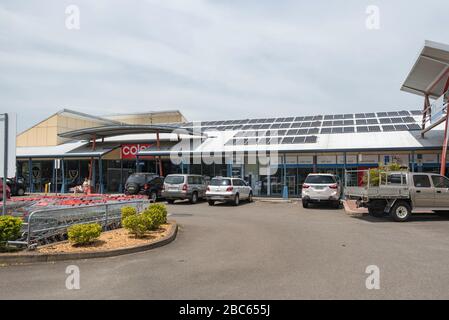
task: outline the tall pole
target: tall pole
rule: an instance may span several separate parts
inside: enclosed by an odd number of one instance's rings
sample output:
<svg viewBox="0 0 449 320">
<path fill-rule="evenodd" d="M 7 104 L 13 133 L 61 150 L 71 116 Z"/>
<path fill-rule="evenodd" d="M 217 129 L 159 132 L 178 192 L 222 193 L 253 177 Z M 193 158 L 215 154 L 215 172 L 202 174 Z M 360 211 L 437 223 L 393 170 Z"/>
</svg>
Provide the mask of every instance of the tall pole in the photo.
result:
<svg viewBox="0 0 449 320">
<path fill-rule="evenodd" d="M 2 202 L 3 204 L 2 215 L 6 215 L 6 211 L 7 191 L 6 193 L 7 185 L 8 165 L 8 114 L 4 114 L 4 164 L 3 185 L 3 193 Z"/>
</svg>

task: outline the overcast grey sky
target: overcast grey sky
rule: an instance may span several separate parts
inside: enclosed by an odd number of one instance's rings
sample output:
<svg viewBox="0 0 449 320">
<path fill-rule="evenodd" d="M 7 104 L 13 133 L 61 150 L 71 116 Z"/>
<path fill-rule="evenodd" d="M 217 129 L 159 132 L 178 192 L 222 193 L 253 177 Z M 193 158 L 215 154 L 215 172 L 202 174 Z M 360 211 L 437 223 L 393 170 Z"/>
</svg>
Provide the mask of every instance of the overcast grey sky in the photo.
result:
<svg viewBox="0 0 449 320">
<path fill-rule="evenodd" d="M 64 107 L 95 114 L 180 109 L 189 120 L 200 120 L 389 110 L 421 108 L 422 100 L 399 90 L 425 40 L 449 43 L 445 22 L 449 11 L 449 0 L 410 1 L 404 0 L 369 1 L 361 0 L 296 1 L 226 0 L 129 0 L 125 1 L 97 0 L 34 0 L 0 0 L 0 112 L 17 111 L 20 131 Z M 80 8 L 80 30 L 66 29 L 66 7 L 73 4 Z M 367 8 L 371 4 L 380 8 L 380 30 L 366 29 Z"/>
</svg>

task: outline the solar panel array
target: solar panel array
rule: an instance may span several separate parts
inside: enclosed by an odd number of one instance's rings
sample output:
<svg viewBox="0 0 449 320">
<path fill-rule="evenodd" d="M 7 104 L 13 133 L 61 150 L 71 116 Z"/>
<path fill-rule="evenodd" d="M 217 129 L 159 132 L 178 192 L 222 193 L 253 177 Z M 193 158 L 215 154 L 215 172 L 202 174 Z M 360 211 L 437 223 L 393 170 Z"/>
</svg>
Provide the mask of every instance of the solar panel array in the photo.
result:
<svg viewBox="0 0 449 320">
<path fill-rule="evenodd" d="M 326 115 L 289 117 L 274 118 L 208 121 L 199 123 L 191 123 L 183 124 L 182 127 L 187 128 L 199 128 L 202 132 L 213 131 L 236 131 L 234 137 L 227 144 L 241 145 L 274 144 L 291 144 L 316 143 L 317 139 L 317 134 L 332 134 L 381 132 L 404 131 L 410 131 L 421 130 L 420 126 L 414 117 L 422 115 L 422 111 L 395 111 L 388 112 Z"/>
</svg>

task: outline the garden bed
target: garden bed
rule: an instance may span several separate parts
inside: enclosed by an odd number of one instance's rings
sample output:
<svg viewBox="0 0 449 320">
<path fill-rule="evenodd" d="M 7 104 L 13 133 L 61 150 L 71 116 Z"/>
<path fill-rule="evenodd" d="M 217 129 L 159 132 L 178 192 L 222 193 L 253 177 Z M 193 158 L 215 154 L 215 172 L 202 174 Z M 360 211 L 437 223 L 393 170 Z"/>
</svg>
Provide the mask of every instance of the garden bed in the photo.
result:
<svg viewBox="0 0 449 320">
<path fill-rule="evenodd" d="M 145 236 L 141 238 L 137 238 L 129 233 L 126 229 L 122 228 L 109 231 L 102 233 L 98 240 L 94 241 L 92 244 L 80 246 L 81 245 L 73 245 L 66 241 L 39 247 L 35 252 L 42 254 L 74 253 L 80 253 L 102 251 L 111 250 L 134 247 L 153 243 L 167 236 L 173 226 L 172 222 L 162 225 L 156 230 L 147 232 Z"/>
</svg>

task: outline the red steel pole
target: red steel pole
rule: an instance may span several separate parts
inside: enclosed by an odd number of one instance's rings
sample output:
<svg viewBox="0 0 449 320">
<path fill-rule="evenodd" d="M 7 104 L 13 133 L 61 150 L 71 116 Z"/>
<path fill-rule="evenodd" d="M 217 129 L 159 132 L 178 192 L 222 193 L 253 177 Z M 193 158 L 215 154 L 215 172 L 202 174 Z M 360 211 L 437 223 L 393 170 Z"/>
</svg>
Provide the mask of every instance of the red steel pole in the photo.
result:
<svg viewBox="0 0 449 320">
<path fill-rule="evenodd" d="M 443 144 L 441 159 L 441 163 L 440 172 L 441 175 L 445 176 L 446 172 L 446 162 L 448 146 L 449 141 L 448 130 L 449 115 L 449 111 L 446 107 L 446 111 L 445 130 Z M 449 87 L 449 78 L 448 78 L 445 85 L 443 92 L 443 95 L 448 91 Z M 443 98 L 443 104 L 445 99 L 446 98 Z"/>
<path fill-rule="evenodd" d="M 157 158 L 159 163 L 159 175 L 162 176 L 163 176 L 163 170 L 161 157 L 160 154 Z M 160 134 L 159 130 L 156 131 L 157 145 L 157 150 L 160 151 Z"/>
</svg>

